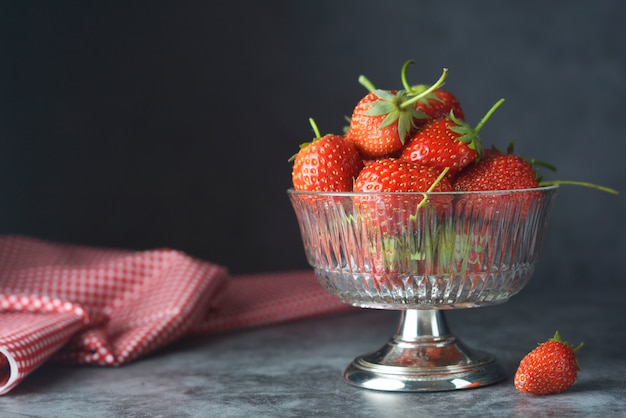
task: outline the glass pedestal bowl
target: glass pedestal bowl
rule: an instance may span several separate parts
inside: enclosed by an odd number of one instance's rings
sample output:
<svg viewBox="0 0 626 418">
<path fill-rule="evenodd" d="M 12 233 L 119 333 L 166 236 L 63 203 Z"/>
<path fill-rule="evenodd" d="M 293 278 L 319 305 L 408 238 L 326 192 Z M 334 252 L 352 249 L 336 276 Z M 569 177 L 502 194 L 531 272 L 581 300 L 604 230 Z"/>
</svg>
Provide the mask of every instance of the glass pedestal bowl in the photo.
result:
<svg viewBox="0 0 626 418">
<path fill-rule="evenodd" d="M 377 351 L 359 356 L 347 368 L 343 377 L 356 386 L 377 390 L 414 392 L 452 390 L 484 386 L 506 379 L 505 371 L 492 354 L 467 347 L 449 330 L 444 317 L 444 310 L 478 307 L 504 303 L 527 284 L 535 269 L 551 209 L 558 186 L 511 191 L 434 193 L 338 193 L 287 191 L 299 223 L 307 259 L 322 287 L 344 302 L 357 307 L 402 311 L 397 332 Z"/>
</svg>

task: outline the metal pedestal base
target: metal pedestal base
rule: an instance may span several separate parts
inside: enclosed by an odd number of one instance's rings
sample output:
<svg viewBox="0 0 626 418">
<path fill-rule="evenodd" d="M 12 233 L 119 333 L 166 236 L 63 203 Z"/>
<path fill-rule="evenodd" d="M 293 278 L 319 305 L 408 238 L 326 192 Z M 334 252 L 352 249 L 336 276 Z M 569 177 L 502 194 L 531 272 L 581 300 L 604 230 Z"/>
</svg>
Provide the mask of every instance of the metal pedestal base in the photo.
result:
<svg viewBox="0 0 626 418">
<path fill-rule="evenodd" d="M 448 330 L 442 310 L 407 310 L 402 312 L 400 325 L 396 334 L 379 351 L 358 357 L 349 365 L 344 374 L 345 379 L 351 384 L 365 388 L 384 391 L 417 392 L 445 391 L 480 387 L 498 382 L 507 378 L 506 373 L 493 356 L 487 353 L 467 348 Z"/>
</svg>

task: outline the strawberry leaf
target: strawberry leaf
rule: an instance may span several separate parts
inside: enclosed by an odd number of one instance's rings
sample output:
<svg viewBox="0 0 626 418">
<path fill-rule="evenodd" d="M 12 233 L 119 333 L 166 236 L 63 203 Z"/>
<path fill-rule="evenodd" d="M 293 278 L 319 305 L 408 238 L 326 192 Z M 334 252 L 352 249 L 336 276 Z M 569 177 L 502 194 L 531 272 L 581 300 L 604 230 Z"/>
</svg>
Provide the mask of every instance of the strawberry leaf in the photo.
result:
<svg viewBox="0 0 626 418">
<path fill-rule="evenodd" d="M 372 92 L 381 99 L 371 103 L 370 108 L 364 113 L 369 116 L 385 116 L 379 127 L 379 130 L 398 122 L 398 134 L 400 141 L 404 144 L 408 135 L 416 127 L 415 120 L 422 115 L 414 106 L 404 107 L 402 105 L 407 99 L 405 92 L 401 90 L 395 94 L 390 91 L 377 89 Z"/>
<path fill-rule="evenodd" d="M 393 101 L 399 95 L 387 90 L 377 89 L 373 91 L 374 94 L 382 100 L 385 101 Z M 401 95 L 401 92 L 397 93 Z"/>
<path fill-rule="evenodd" d="M 379 101 L 373 102 L 371 106 L 365 113 L 366 115 L 373 116 L 379 116 L 387 114 L 393 113 L 396 107 L 392 102 L 380 100 Z"/>
<path fill-rule="evenodd" d="M 478 154 L 482 156 L 482 145 L 477 131 L 468 124 L 462 121 L 455 116 L 453 111 L 451 111 L 448 117 L 454 123 L 448 128 L 461 136 L 455 139 L 468 145 L 469 148 L 478 152 Z"/>
</svg>

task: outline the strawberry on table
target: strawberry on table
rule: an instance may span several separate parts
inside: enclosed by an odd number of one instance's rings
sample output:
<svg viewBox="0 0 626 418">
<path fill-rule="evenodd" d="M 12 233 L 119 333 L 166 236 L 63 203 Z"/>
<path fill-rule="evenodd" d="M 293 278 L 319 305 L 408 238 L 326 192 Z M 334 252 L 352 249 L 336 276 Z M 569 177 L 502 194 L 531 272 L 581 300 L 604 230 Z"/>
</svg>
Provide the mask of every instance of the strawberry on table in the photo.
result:
<svg viewBox="0 0 626 418">
<path fill-rule="evenodd" d="M 576 356 L 576 352 L 582 348 L 582 343 L 576 348 L 561 339 L 558 330 L 554 337 L 543 343 L 526 355 L 521 361 L 514 377 L 514 385 L 518 391 L 538 395 L 560 393 L 569 389 L 575 382 L 579 368 Z"/>
<path fill-rule="evenodd" d="M 501 98 L 487 113 L 474 129 L 451 113 L 445 118 L 432 120 L 415 133 L 411 138 L 401 154 L 401 159 L 428 166 L 441 170 L 448 167 L 450 176 L 453 176 L 481 157 L 482 153 L 482 145 L 478 134 L 490 117 L 505 100 Z"/>
<path fill-rule="evenodd" d="M 343 136 L 330 134 L 321 137 L 315 121 L 309 119 L 316 135 L 312 142 L 302 144 L 298 153 L 289 160 L 294 160 L 292 172 L 292 182 L 295 190 L 334 192 L 347 192 L 352 191 L 353 182 L 363 166 L 362 158 L 353 144 L 346 140 Z"/>
<path fill-rule="evenodd" d="M 434 85 L 420 94 L 410 98 L 404 90 L 387 90 L 377 89 L 362 75 L 359 80 L 369 91 L 357 104 L 353 110 L 346 138 L 354 144 L 364 159 L 373 159 L 399 156 L 409 137 L 416 129 L 416 119 L 427 117 L 417 110 L 414 103 L 441 85 L 447 76 L 447 68 L 442 75 Z"/>
</svg>

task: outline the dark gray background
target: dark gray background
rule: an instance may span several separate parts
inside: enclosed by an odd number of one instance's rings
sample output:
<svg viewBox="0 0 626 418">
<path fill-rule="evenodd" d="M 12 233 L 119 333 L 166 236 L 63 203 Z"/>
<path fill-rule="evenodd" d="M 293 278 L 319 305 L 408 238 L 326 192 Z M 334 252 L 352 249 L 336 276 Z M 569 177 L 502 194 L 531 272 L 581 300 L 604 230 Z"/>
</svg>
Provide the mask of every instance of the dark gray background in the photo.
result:
<svg viewBox="0 0 626 418">
<path fill-rule="evenodd" d="M 294 215 L 285 192 L 290 185 L 290 157 L 312 134 L 307 119 L 314 116 L 324 133 L 340 131 L 353 106 L 365 92 L 356 79 L 363 72 L 380 88 L 398 87 L 400 66 L 407 58 L 417 61 L 408 73 L 412 83 L 435 81 L 444 66 L 451 70 L 446 86 L 462 101 L 468 121 L 474 124 L 499 97 L 508 99 L 482 131 L 483 142 L 503 146 L 515 138 L 519 153 L 551 162 L 560 169 L 553 178 L 588 180 L 622 190 L 619 197 L 576 187 L 561 188 L 534 286 L 582 284 L 598 289 L 626 288 L 625 118 L 626 106 L 626 2 L 617 1 L 527 1 L 523 2 L 387 0 L 369 1 L 39 1 L 1 1 L 0 7 L 0 233 L 17 233 L 72 243 L 140 249 L 168 246 L 229 267 L 235 273 L 273 271 L 307 267 Z"/>
</svg>

